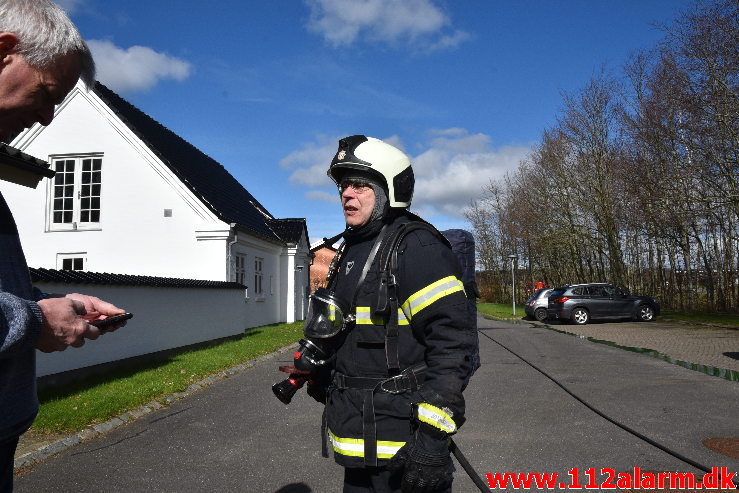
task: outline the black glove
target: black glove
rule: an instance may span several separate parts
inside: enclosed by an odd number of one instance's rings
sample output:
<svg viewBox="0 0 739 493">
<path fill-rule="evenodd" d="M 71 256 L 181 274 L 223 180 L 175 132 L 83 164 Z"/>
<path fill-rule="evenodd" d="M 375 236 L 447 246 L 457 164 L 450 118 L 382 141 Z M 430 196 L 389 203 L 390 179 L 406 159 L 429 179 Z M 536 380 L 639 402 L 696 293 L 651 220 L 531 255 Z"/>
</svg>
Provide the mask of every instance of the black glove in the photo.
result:
<svg viewBox="0 0 739 493">
<path fill-rule="evenodd" d="M 310 396 L 319 403 L 326 404 L 328 387 L 331 385 L 331 368 L 320 367 L 311 376 L 308 381 L 306 390 L 309 396 Z"/>
<path fill-rule="evenodd" d="M 442 493 L 447 491 L 452 483 L 452 463 L 448 446 L 448 435 L 432 428 L 424 423 L 420 423 L 417 429 L 408 441 L 395 455 L 386 466 L 389 470 L 403 475 L 401 485 L 402 493 Z"/>
<path fill-rule="evenodd" d="M 327 390 L 327 386 L 326 384 L 313 381 L 309 381 L 307 385 L 307 394 L 319 403 L 326 404 Z"/>
</svg>

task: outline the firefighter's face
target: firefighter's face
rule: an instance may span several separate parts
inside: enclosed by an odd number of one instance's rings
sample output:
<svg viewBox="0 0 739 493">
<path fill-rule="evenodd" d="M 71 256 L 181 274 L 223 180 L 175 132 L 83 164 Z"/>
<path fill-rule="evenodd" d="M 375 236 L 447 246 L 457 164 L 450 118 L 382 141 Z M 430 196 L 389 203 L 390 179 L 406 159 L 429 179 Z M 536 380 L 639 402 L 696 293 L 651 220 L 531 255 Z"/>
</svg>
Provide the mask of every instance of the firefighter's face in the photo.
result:
<svg viewBox="0 0 739 493">
<path fill-rule="evenodd" d="M 346 180 L 341 182 L 340 188 L 341 192 L 341 199 L 346 225 L 351 227 L 358 228 L 363 226 L 369 222 L 375 203 L 375 192 L 369 184 L 354 180 Z"/>
</svg>

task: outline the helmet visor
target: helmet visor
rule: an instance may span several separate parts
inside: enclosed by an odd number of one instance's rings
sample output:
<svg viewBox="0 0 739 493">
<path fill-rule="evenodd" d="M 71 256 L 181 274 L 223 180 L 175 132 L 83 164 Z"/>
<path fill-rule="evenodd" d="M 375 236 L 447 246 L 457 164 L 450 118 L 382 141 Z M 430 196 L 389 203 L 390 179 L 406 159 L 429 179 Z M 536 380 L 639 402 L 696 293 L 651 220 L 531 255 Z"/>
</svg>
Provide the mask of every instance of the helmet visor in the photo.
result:
<svg viewBox="0 0 739 493">
<path fill-rule="evenodd" d="M 304 328 L 304 336 L 311 338 L 327 338 L 332 337 L 339 333 L 345 326 L 345 308 L 342 302 L 326 290 L 320 288 L 314 294 L 310 296 L 307 316 Z"/>
</svg>

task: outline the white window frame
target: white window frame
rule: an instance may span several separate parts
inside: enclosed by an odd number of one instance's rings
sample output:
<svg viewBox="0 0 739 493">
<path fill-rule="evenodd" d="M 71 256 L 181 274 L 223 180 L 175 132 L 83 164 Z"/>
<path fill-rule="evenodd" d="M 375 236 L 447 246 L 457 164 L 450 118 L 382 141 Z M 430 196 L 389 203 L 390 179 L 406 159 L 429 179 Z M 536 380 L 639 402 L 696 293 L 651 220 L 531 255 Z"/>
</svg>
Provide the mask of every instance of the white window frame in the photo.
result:
<svg viewBox="0 0 739 493">
<path fill-rule="evenodd" d="M 254 256 L 254 294 L 258 299 L 261 298 L 263 299 L 263 285 L 264 275 L 263 271 L 264 267 L 264 258 Z"/>
<path fill-rule="evenodd" d="M 87 252 L 76 252 L 74 253 L 57 253 L 56 264 L 56 270 L 64 270 L 63 265 L 65 260 L 81 259 L 82 263 L 82 269 L 67 269 L 65 270 L 85 271 L 87 270 Z"/>
<path fill-rule="evenodd" d="M 93 153 L 89 154 L 59 155 L 50 156 L 51 168 L 57 171 L 58 163 L 72 161 L 74 170 L 69 172 L 58 171 L 56 176 L 48 180 L 47 231 L 57 231 L 98 230 L 102 229 L 102 167 L 103 153 Z M 100 161 L 99 181 L 83 185 L 83 163 L 89 160 L 94 167 L 96 161 Z M 63 217 L 67 213 L 66 222 L 55 222 L 60 213 Z M 91 173 L 90 179 L 95 180 L 95 172 L 91 170 L 84 173 Z M 87 200 L 90 210 L 83 210 L 82 206 Z M 65 185 L 64 181 L 70 177 L 71 174 L 72 182 Z M 54 209 L 62 204 L 63 210 Z M 89 220 L 94 218 L 97 211 L 97 220 Z M 71 210 L 63 207 L 71 205 Z M 64 197 L 65 192 L 72 196 Z M 60 204 L 60 200 L 69 202 Z M 62 186 L 68 190 L 61 190 Z M 84 217 L 87 212 L 88 218 Z M 86 195 L 82 196 L 84 190 Z"/>
<path fill-rule="evenodd" d="M 234 276 L 233 281 L 241 284 L 246 285 L 246 280 L 247 270 L 246 266 L 247 258 L 247 254 L 237 253 L 234 256 Z"/>
</svg>

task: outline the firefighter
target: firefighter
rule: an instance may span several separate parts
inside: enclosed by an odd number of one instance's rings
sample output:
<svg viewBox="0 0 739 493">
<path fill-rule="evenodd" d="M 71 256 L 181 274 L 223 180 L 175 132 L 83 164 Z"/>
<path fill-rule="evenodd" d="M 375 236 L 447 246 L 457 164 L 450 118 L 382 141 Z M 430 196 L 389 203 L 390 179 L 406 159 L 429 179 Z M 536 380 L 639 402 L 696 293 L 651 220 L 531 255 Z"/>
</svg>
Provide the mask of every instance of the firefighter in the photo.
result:
<svg viewBox="0 0 739 493">
<path fill-rule="evenodd" d="M 475 315 L 465 295 L 459 265 L 448 244 L 433 227 L 414 229 L 400 241 L 396 251 L 397 267 L 390 280 L 384 275 L 380 259 L 388 258 L 391 239 L 411 222 L 423 220 L 408 211 L 414 190 L 414 175 L 409 158 L 398 149 L 378 139 L 358 135 L 340 139 L 338 150 L 327 172 L 338 186 L 346 225 L 337 271 L 328 289 L 345 300 L 350 312 L 350 322 L 337 341 L 331 372 L 324 382 L 325 393 L 316 389 L 322 385 L 315 382 L 308 389 L 311 395 L 325 401 L 324 434 L 333 449 L 336 462 L 345 467 L 344 492 L 451 492 L 453 467 L 448 446 L 449 439 L 464 422 L 465 402 L 462 394 L 472 370 L 471 356 L 475 342 L 473 319 Z M 378 315 L 378 306 L 394 306 L 383 316 Z"/>
</svg>

